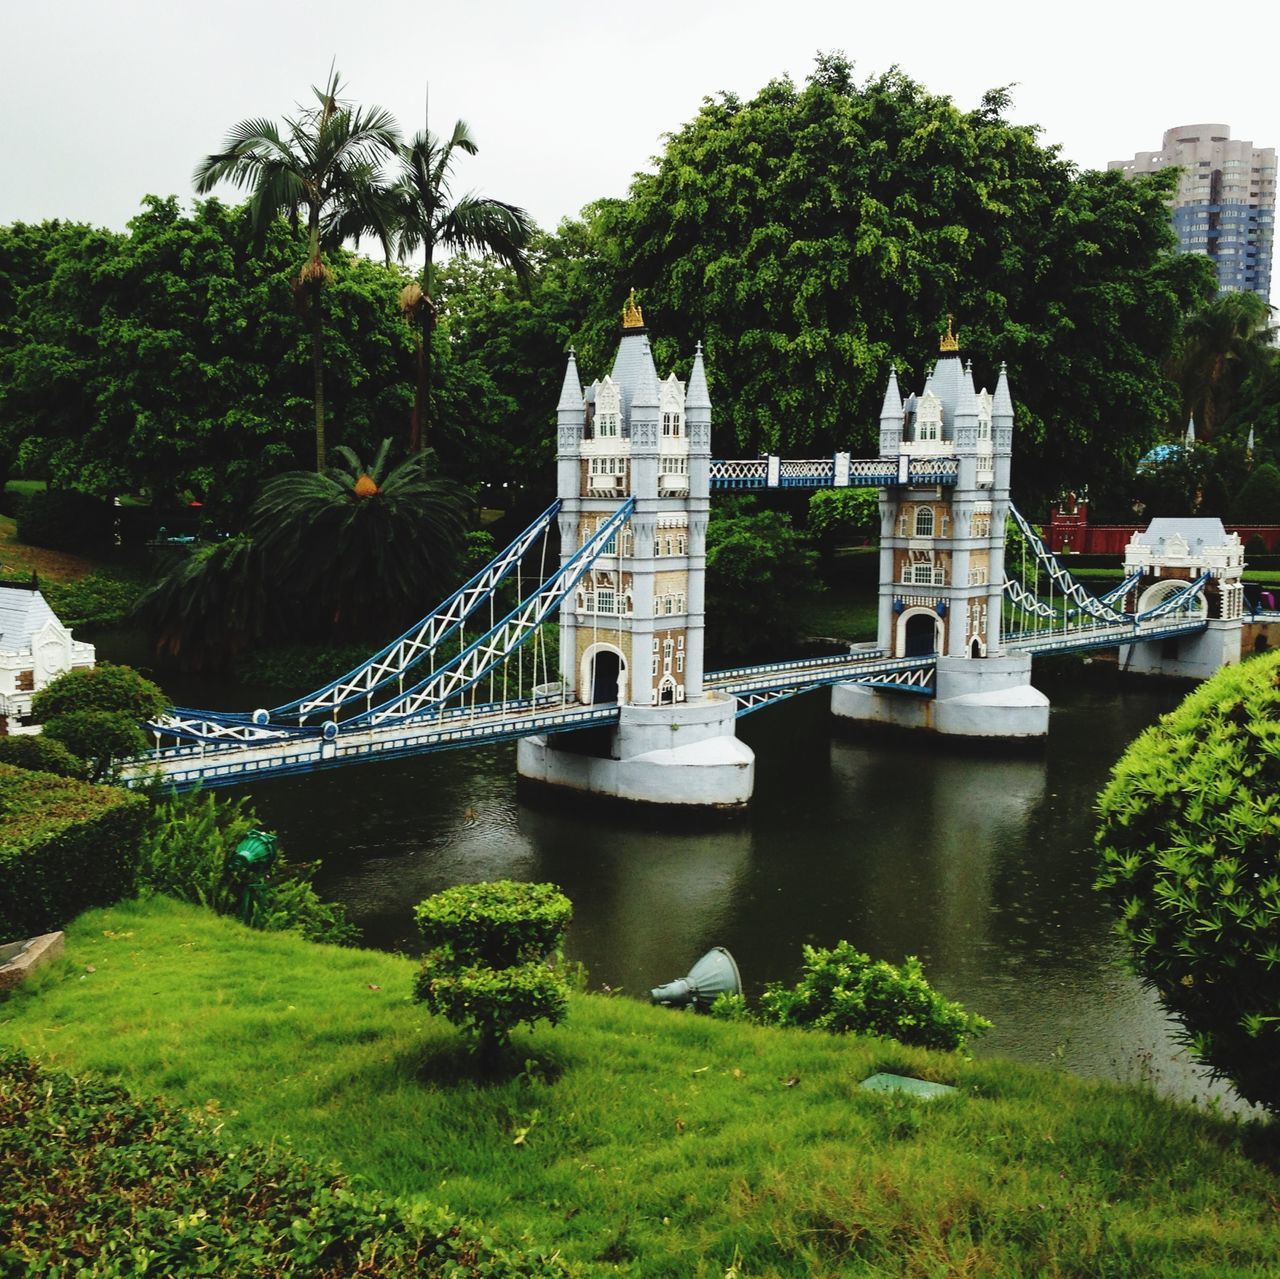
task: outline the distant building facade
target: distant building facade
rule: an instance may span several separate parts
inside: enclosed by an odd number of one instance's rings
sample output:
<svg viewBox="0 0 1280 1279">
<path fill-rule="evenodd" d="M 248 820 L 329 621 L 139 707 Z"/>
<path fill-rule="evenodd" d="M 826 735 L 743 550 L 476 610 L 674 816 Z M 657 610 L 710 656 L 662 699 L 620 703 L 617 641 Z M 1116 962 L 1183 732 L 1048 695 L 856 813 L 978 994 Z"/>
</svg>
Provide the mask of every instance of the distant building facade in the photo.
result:
<svg viewBox="0 0 1280 1279">
<path fill-rule="evenodd" d="M 1255 146 L 1251 141 L 1233 140 L 1226 124 L 1206 123 L 1183 126 L 1165 131 L 1161 150 L 1138 152 L 1132 160 L 1109 161 L 1108 169 L 1122 170 L 1128 176 L 1153 173 L 1175 165 L 1183 169 L 1173 204 L 1173 220 L 1181 251 L 1207 254 L 1215 265 L 1220 293 L 1251 290 L 1268 299 L 1270 290 L 1276 202 L 1276 148 Z"/>
<path fill-rule="evenodd" d="M 92 644 L 74 640 L 69 629 L 62 624 L 35 585 L 0 582 L 0 735 L 37 730 L 29 724 L 34 694 L 58 676 L 72 669 L 91 667 L 95 664 L 95 650 Z"/>
</svg>

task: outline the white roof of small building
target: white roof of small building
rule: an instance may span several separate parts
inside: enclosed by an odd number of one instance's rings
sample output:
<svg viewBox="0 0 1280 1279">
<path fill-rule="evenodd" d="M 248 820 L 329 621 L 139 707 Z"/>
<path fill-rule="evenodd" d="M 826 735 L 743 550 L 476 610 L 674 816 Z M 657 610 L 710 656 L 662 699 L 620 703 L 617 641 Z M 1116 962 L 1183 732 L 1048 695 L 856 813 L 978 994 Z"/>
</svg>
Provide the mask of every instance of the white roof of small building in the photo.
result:
<svg viewBox="0 0 1280 1279">
<path fill-rule="evenodd" d="M 1132 544 L 1162 550 L 1176 539 L 1181 539 L 1190 554 L 1194 555 L 1231 544 L 1235 539 L 1229 536 L 1219 518 L 1203 517 L 1159 517 L 1153 519 L 1146 529 L 1135 532 L 1132 538 Z"/>
<path fill-rule="evenodd" d="M 25 652 L 32 649 L 34 636 L 51 621 L 61 629 L 61 624 L 38 588 L 8 583 L 0 583 L 0 651 Z"/>
</svg>

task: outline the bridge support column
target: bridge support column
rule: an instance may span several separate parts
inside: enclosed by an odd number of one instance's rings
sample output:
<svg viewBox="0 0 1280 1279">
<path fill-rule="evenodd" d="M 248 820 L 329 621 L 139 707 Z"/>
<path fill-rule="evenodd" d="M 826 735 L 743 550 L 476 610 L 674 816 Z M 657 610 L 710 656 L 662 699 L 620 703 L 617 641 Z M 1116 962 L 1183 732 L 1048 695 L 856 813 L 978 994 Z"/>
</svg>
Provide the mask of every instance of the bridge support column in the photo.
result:
<svg viewBox="0 0 1280 1279">
<path fill-rule="evenodd" d="M 929 731 L 948 736 L 995 739 L 1037 739 L 1048 733 L 1049 700 L 1031 685 L 1031 658 L 1029 654 L 1011 653 L 979 659 L 960 657 L 938 657 L 934 698 L 887 690 L 877 690 L 858 685 L 834 685 L 832 692 L 832 713 L 842 719 L 897 728 Z"/>
<path fill-rule="evenodd" d="M 1204 632 L 1131 645 L 1128 657 L 1122 652 L 1120 658 L 1121 670 L 1131 673 L 1200 680 L 1208 678 L 1223 666 L 1239 663 L 1241 657 L 1242 621 L 1238 619 L 1210 620 Z"/>
<path fill-rule="evenodd" d="M 697 701 L 662 707 L 622 706 L 616 729 L 526 737 L 517 744 L 517 770 L 521 779 L 535 784 L 636 803 L 687 808 L 734 810 L 746 808 L 754 787 L 754 753 L 735 737 L 736 699 L 719 694 L 709 694 Z"/>
</svg>

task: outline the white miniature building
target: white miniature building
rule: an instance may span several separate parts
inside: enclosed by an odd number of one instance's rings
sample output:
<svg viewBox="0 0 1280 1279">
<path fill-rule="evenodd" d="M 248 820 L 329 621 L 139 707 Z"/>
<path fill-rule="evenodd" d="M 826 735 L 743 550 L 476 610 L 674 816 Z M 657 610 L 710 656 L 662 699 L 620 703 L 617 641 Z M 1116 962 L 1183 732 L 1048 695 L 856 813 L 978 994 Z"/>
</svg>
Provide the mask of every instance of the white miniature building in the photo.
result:
<svg viewBox="0 0 1280 1279">
<path fill-rule="evenodd" d="M 65 672 L 75 668 L 93 667 L 95 660 L 95 650 L 92 644 L 74 640 L 69 629 L 60 622 L 34 581 L 30 584 L 0 582 L 0 734 L 39 731 L 29 723 L 34 693 Z"/>
<path fill-rule="evenodd" d="M 1240 661 L 1244 602 L 1242 576 L 1244 565 L 1243 549 L 1237 534 L 1227 532 L 1219 518 L 1154 518 L 1147 529 L 1136 531 L 1125 551 L 1125 576 L 1140 570 L 1144 575 L 1125 601 L 1126 611 L 1141 615 L 1186 589 L 1188 583 L 1207 573 L 1208 580 L 1194 607 L 1195 614 L 1207 620 L 1205 633 L 1133 645 L 1125 668 L 1134 672 L 1204 679 L 1221 667 Z"/>
</svg>

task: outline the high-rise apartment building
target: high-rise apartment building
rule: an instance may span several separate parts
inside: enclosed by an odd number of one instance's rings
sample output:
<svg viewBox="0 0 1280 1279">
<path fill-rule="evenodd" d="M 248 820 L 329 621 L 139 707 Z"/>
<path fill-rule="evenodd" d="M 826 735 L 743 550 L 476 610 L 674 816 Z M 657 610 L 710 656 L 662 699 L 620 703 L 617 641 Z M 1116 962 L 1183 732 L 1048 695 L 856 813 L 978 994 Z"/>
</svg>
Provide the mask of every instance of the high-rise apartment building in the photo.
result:
<svg viewBox="0 0 1280 1279">
<path fill-rule="evenodd" d="M 1251 141 L 1232 140 L 1226 124 L 1206 123 L 1178 127 L 1165 132 L 1161 150 L 1138 152 L 1131 161 L 1111 161 L 1107 167 L 1135 176 L 1178 165 L 1182 170 L 1173 206 L 1173 222 L 1182 251 L 1204 253 L 1214 261 L 1220 292 L 1251 290 L 1268 299 L 1270 288 L 1276 196 L 1276 152 L 1274 147 L 1255 147 Z"/>
</svg>

